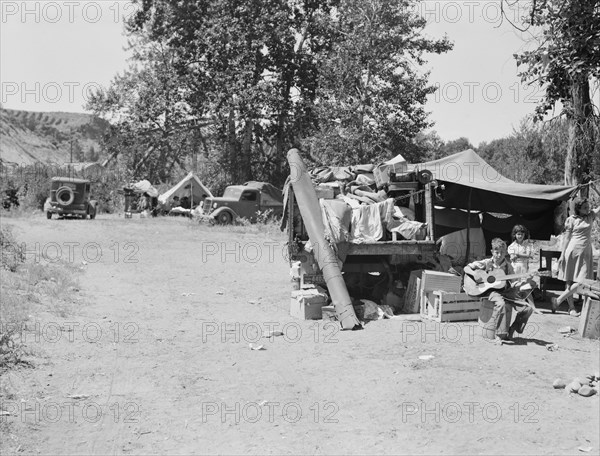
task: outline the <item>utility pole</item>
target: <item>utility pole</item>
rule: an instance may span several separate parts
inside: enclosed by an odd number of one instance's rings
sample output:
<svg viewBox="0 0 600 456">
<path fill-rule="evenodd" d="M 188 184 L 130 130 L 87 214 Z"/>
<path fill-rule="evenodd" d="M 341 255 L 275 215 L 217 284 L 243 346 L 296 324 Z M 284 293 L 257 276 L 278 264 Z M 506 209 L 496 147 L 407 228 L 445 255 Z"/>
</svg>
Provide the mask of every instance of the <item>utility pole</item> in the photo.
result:
<svg viewBox="0 0 600 456">
<path fill-rule="evenodd" d="M 73 130 L 71 126 L 70 131 L 70 158 L 69 173 L 69 177 L 73 177 L 73 165 L 72 167 L 73 159 Z"/>
</svg>

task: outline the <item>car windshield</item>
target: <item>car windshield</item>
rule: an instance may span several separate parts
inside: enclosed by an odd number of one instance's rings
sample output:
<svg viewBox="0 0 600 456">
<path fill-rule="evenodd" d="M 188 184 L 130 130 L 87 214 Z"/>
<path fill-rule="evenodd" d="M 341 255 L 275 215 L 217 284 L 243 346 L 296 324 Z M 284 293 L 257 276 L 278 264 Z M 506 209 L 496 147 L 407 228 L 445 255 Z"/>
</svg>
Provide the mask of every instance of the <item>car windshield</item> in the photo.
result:
<svg viewBox="0 0 600 456">
<path fill-rule="evenodd" d="M 235 188 L 229 187 L 225 189 L 223 196 L 225 198 L 239 199 L 242 190 L 238 188 Z"/>
</svg>

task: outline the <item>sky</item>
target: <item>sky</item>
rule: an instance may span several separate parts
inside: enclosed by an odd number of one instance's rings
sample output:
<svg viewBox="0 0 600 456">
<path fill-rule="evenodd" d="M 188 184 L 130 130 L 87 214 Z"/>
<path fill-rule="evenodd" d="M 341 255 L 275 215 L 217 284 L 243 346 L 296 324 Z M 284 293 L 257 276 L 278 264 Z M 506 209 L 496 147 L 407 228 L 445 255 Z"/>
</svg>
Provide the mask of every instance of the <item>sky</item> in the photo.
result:
<svg viewBox="0 0 600 456">
<path fill-rule="evenodd" d="M 114 75 L 127 69 L 126 37 L 123 33 L 122 18 L 133 13 L 135 7 L 127 1 L 112 0 L 96 1 L 20 1 L 1 0 L 0 47 L 0 100 L 4 108 L 39 111 L 86 112 L 84 106 L 90 90 L 99 86 L 107 87 Z M 474 145 L 509 135 L 525 116 L 534 110 L 536 102 L 542 94 L 541 89 L 521 84 L 513 55 L 524 48 L 528 38 L 505 21 L 501 26 L 499 0 L 461 1 L 431 1 L 422 2 L 414 8 L 429 22 L 424 32 L 429 37 L 442 37 L 445 33 L 454 44 L 454 50 L 442 55 L 430 55 L 425 70 L 431 70 L 430 82 L 438 86 L 438 93 L 429 97 L 426 108 L 435 124 L 433 128 L 445 142 L 465 136 Z M 509 18 L 517 22 L 526 12 L 523 2 L 510 2 L 514 5 L 506 11 Z"/>
</svg>

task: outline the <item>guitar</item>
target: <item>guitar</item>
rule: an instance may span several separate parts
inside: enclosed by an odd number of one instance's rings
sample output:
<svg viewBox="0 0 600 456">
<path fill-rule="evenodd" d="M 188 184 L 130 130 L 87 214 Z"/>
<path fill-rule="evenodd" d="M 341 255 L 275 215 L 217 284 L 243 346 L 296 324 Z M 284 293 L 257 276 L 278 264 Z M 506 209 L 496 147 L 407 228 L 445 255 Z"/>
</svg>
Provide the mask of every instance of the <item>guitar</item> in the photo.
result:
<svg viewBox="0 0 600 456">
<path fill-rule="evenodd" d="M 475 270 L 472 274 L 465 271 L 463 289 L 464 287 L 465 292 L 471 296 L 479 296 L 490 290 L 494 290 L 503 289 L 506 285 L 506 281 L 519 278 L 531 277 L 535 275 L 550 275 L 551 271 L 536 271 L 527 273 L 507 275 L 500 269 L 489 272 L 485 272 L 484 270 Z"/>
</svg>

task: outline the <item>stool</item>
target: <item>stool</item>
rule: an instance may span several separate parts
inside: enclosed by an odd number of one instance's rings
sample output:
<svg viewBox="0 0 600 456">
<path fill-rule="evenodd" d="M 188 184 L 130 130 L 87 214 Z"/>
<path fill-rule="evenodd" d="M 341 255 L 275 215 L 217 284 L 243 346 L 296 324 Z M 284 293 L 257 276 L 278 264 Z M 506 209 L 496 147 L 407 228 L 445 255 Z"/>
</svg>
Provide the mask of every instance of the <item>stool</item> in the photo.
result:
<svg viewBox="0 0 600 456">
<path fill-rule="evenodd" d="M 546 292 L 548 289 L 564 291 L 565 286 L 565 282 L 554 277 L 546 277 L 540 274 L 540 288 L 542 295 L 542 299 L 546 300 Z M 544 250 L 540 249 L 539 254 L 539 271 L 550 271 L 552 274 L 552 259 L 554 258 L 559 259 L 561 255 L 561 251 L 549 250 Z"/>
</svg>

